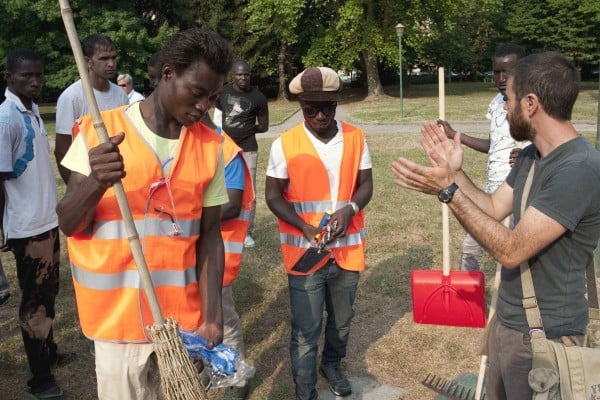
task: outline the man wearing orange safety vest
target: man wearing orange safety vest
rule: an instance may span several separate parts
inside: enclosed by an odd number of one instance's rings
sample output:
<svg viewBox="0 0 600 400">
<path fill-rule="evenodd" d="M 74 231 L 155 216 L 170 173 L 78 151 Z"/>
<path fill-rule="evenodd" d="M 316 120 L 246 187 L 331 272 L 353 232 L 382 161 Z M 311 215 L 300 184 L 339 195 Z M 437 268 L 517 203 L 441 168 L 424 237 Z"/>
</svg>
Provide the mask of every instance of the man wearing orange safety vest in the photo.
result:
<svg viewBox="0 0 600 400">
<path fill-rule="evenodd" d="M 118 179 L 122 181 L 163 315 L 173 317 L 185 331 L 192 331 L 206 338 L 209 349 L 220 343 L 223 335 L 223 324 L 221 295 L 224 263 L 224 246 L 220 231 L 221 205 L 227 203 L 221 136 L 200 122 L 214 103 L 232 63 L 231 46 L 216 33 L 205 29 L 194 28 L 174 34 L 165 44 L 158 59 L 159 80 L 154 92 L 146 99 L 128 106 L 103 112 L 102 117 L 111 138 L 107 143 L 99 144 L 91 118 L 87 116 L 82 119 L 79 133 L 62 162 L 71 172 L 66 194 L 57 207 L 60 227 L 68 237 L 68 247 L 80 321 L 84 334 L 95 341 L 98 399 L 157 399 L 160 385 L 153 345 L 144 328 L 154 323 L 128 244 L 128 239 L 112 186 Z"/>
<path fill-rule="evenodd" d="M 353 391 L 341 368 L 341 359 L 345 357 L 350 325 L 354 312 L 353 306 L 360 273 L 365 267 L 365 243 L 363 209 L 371 199 L 373 189 L 371 160 L 363 132 L 355 127 L 335 119 L 335 112 L 343 85 L 337 73 L 329 67 L 307 68 L 292 80 L 289 86 L 291 93 L 297 95 L 305 121 L 283 134 L 272 144 L 267 172 L 265 194 L 268 206 L 279 219 L 280 237 L 284 265 L 288 274 L 292 322 L 290 353 L 297 400 L 314 400 L 319 398 L 315 388 L 317 377 L 318 341 L 321 333 L 323 306 L 327 312 L 324 347 L 319 370 L 328 381 L 330 390 L 337 396 L 349 396 Z M 315 246 L 319 226 L 324 214 L 332 211 L 328 224 L 332 238 L 327 245 L 332 254 L 303 273 L 292 268 L 310 246 Z"/>
<path fill-rule="evenodd" d="M 223 323 L 223 343 L 235 349 L 239 353 L 238 366 L 245 358 L 245 347 L 241 322 L 235 306 L 232 287 L 233 283 L 237 277 L 242 260 L 242 253 L 244 246 L 244 242 L 250 223 L 253 208 L 254 192 L 251 173 L 243 156 L 243 151 L 227 134 L 223 132 L 223 149 L 225 182 L 229 201 L 221 207 L 221 233 L 224 241 L 225 257 L 225 266 L 222 293 Z M 231 386 L 226 388 L 221 399 L 226 400 L 245 400 L 250 389 L 246 378 Z M 221 128 L 217 128 L 208 116 L 201 121 L 221 134 Z"/>
</svg>

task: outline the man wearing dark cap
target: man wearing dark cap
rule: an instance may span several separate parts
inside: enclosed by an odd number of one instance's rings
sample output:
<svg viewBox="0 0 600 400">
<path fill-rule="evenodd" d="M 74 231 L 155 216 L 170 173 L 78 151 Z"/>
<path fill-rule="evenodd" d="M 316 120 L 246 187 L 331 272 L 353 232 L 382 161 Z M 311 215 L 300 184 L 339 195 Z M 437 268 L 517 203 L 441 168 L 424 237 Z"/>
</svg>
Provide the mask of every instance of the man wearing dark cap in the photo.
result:
<svg viewBox="0 0 600 400">
<path fill-rule="evenodd" d="M 360 129 L 335 119 L 335 112 L 342 88 L 342 83 L 336 72 L 327 67 L 307 68 L 292 80 L 289 86 L 291 93 L 298 96 L 305 121 L 284 133 L 272 145 L 267 172 L 265 195 L 268 206 L 279 220 L 280 237 L 284 263 L 288 276 L 292 322 L 290 353 L 297 400 L 314 400 L 319 398 L 316 391 L 318 342 L 322 329 L 323 306 L 327 312 L 324 347 L 319 370 L 328 381 L 330 390 L 337 396 L 349 396 L 352 392 L 351 386 L 341 369 L 341 360 L 345 357 L 350 325 L 354 313 L 353 306 L 360 272 L 365 268 L 364 248 L 365 244 L 363 209 L 371 199 L 373 187 L 372 180 L 372 164 L 364 134 Z M 309 248 L 324 245 L 326 257 L 317 257 L 311 262 L 298 262 Z"/>
</svg>

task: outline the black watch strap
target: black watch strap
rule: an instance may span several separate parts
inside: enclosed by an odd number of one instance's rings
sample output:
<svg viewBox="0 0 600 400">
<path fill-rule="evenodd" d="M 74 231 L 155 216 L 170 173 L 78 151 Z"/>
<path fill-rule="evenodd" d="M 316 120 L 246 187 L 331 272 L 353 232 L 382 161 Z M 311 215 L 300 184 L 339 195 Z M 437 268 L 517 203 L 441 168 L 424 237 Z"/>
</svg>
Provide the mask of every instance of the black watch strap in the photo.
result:
<svg viewBox="0 0 600 400">
<path fill-rule="evenodd" d="M 458 186 L 454 181 L 451 185 L 441 190 L 438 195 L 438 199 L 443 203 L 448 204 L 452 199 L 454 195 L 454 194 L 458 188 Z"/>
</svg>

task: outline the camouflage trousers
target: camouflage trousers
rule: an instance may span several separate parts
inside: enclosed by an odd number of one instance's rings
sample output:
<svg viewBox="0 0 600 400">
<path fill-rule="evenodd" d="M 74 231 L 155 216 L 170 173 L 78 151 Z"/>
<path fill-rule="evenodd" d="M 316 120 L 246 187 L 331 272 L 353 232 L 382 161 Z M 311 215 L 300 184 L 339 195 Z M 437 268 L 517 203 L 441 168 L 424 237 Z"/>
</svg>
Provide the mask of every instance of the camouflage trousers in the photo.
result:
<svg viewBox="0 0 600 400">
<path fill-rule="evenodd" d="M 58 227 L 44 233 L 31 237 L 19 239 L 10 239 L 6 242 L 15 256 L 18 280 L 22 296 L 19 308 L 19 318 L 23 341 L 30 369 L 33 376 L 27 383 L 32 388 L 41 387 L 55 381 L 50 371 L 50 366 L 56 359 L 57 346 L 53 339 L 53 331 L 52 326 L 55 315 L 55 299 L 58 293 L 59 285 L 59 273 L 60 247 Z"/>
</svg>

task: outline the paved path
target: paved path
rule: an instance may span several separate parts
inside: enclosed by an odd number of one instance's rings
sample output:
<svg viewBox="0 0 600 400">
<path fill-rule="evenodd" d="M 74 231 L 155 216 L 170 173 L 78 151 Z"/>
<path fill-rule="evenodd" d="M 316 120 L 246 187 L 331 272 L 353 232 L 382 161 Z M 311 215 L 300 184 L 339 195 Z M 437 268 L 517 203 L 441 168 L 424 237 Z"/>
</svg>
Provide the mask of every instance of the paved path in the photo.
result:
<svg viewBox="0 0 600 400">
<path fill-rule="evenodd" d="M 386 134 L 409 133 L 416 133 L 420 132 L 422 123 L 411 123 L 401 124 L 371 124 L 355 123 L 367 134 Z M 301 111 L 297 111 L 285 121 L 278 125 L 270 126 L 268 132 L 259 135 L 259 137 L 277 137 L 283 132 L 300 123 L 303 119 Z M 484 133 L 489 131 L 489 123 L 482 117 L 482 122 L 462 122 L 452 123 L 453 128 L 459 131 L 467 133 L 474 133 L 472 132 Z M 347 104 L 339 104 L 336 113 L 336 119 L 352 122 L 349 117 L 349 108 Z M 574 124 L 578 132 L 596 132 L 596 124 Z"/>
<path fill-rule="evenodd" d="M 329 389 L 324 389 L 319 391 L 319 399 L 324 400 L 395 400 L 404 399 L 409 394 L 407 390 L 400 388 L 387 385 L 381 384 L 368 377 L 353 377 L 349 378 L 352 388 L 353 393 L 350 396 L 344 397 L 335 396 Z"/>
</svg>

